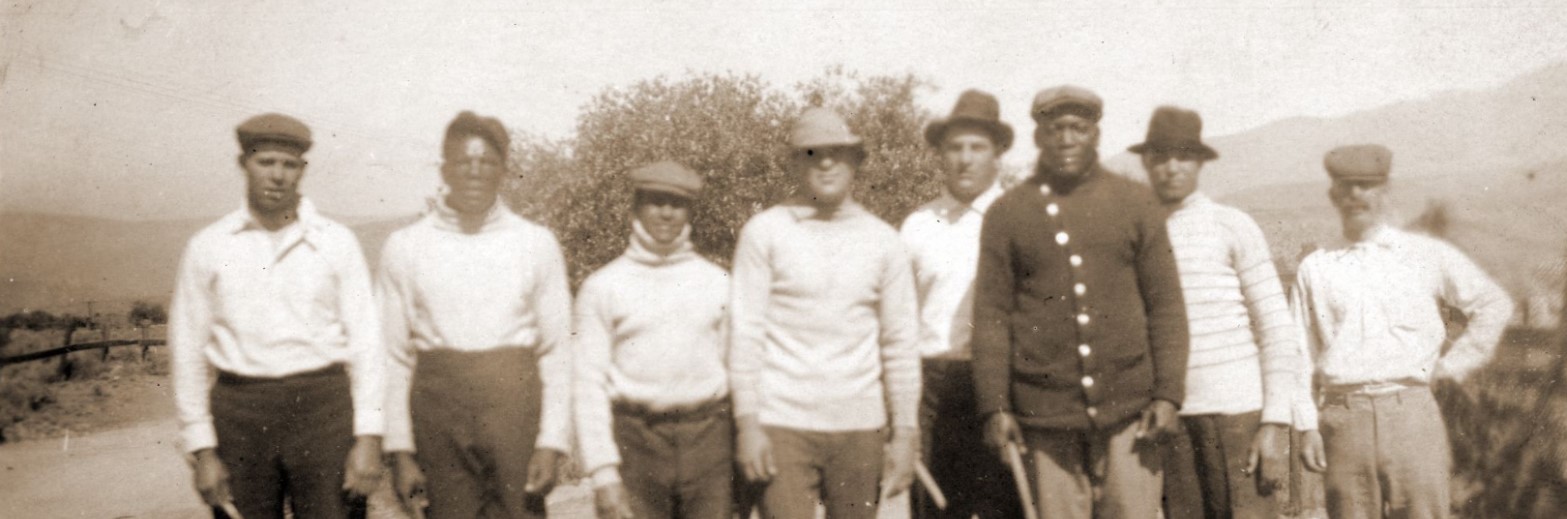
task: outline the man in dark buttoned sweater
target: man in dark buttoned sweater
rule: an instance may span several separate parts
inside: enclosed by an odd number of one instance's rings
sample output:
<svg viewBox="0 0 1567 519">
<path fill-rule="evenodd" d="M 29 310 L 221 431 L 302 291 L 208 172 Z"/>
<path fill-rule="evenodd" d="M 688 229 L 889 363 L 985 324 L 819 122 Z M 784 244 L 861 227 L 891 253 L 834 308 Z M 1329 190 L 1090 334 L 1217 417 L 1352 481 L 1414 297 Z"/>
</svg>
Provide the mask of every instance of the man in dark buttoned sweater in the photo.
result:
<svg viewBox="0 0 1567 519">
<path fill-rule="evenodd" d="M 1098 162 L 1097 149 L 1102 100 L 1082 87 L 1061 86 L 1039 92 L 1032 107 L 1039 158 L 1035 176 L 1008 191 L 987 211 L 982 227 L 974 316 L 974 376 L 980 412 L 988 413 L 985 438 L 997 450 L 1013 443 L 1025 447 L 1040 518 L 1155 518 L 1160 505 L 1161 473 L 1158 439 L 1172 432 L 1183 396 L 1189 337 L 1179 277 L 1159 202 L 1146 187 L 1105 170 Z"/>
</svg>

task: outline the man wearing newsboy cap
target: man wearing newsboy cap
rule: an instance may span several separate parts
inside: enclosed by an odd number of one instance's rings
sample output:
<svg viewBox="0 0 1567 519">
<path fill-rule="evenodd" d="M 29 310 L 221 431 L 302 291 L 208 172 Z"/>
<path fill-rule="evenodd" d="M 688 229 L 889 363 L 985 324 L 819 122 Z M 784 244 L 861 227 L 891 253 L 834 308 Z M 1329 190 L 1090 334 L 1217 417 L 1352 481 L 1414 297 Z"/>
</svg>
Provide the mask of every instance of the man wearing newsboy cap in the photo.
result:
<svg viewBox="0 0 1567 519">
<path fill-rule="evenodd" d="M 1023 516 L 1009 472 L 986 449 L 983 442 L 984 417 L 976 410 L 970 346 L 974 274 L 977 267 L 980 228 L 984 213 L 1003 192 L 997 181 L 999 158 L 1012 144 L 1013 129 L 999 118 L 999 103 L 993 95 L 975 90 L 962 92 L 949 117 L 928 124 L 924 136 L 943 166 L 944 191 L 939 197 L 919 207 L 905 219 L 899 232 L 910 252 L 920 306 L 919 350 L 922 357 L 921 435 L 924 458 L 948 503 L 945 509 L 938 508 L 929 492 L 915 492 L 918 517 L 1007 518 Z"/>
<path fill-rule="evenodd" d="M 915 290 L 907 256 L 895 230 L 856 202 L 852 195 L 853 179 L 866 154 L 862 143 L 838 114 L 823 108 L 809 108 L 794 122 L 789 135 L 790 169 L 800 183 L 796 195 L 752 217 L 742 229 L 735 255 L 732 283 L 730 372 L 738 432 L 737 457 L 744 474 L 753 482 L 767 482 L 760 501 L 764 518 L 803 519 L 814 517 L 817 503 L 824 502 L 828 519 L 875 518 L 879 499 L 897 496 L 911 483 L 915 456 L 920 376 L 916 343 L 918 330 Z"/>
<path fill-rule="evenodd" d="M 247 119 L 236 130 L 241 151 L 237 162 L 245 177 L 247 205 L 198 232 L 189 242 L 179 266 L 168 326 L 173 382 L 184 450 L 192 455 L 195 486 L 216 517 L 283 517 L 286 500 L 296 518 L 364 517 L 364 498 L 378 487 L 383 469 L 380 454 L 383 428 L 384 362 L 369 274 L 356 236 L 346 227 L 323 217 L 298 191 L 307 164 L 303 156 L 312 146 L 310 130 L 300 121 L 281 114 L 264 114 Z"/>
<path fill-rule="evenodd" d="M 1106 171 L 1097 161 L 1101 99 L 1082 87 L 1062 86 L 1043 90 L 1033 100 L 1034 140 L 1040 151 L 1035 176 L 1009 190 L 985 213 L 975 291 L 974 374 L 979 411 L 987 414 L 986 439 L 998 452 L 1020 444 L 1028 451 L 1037 506 L 1042 518 L 1148 518 L 1158 514 L 1161 484 L 1159 439 L 1177 426 L 1177 410 L 1183 398 L 1188 349 L 1187 324 L 1178 273 L 1164 223 L 1164 210 L 1145 186 Z"/>
<path fill-rule="evenodd" d="M 553 487 L 558 462 L 571 445 L 571 302 L 562 252 L 551 230 L 514 214 L 497 196 L 500 183 L 507 173 L 509 137 L 500 120 L 462 111 L 447 125 L 443 141 L 440 174 L 446 188 L 427 215 L 392 234 L 384 244 L 376 285 L 389 357 L 386 449 L 393 459 L 393 488 L 407 507 L 416 509 L 428 502 L 430 518 L 507 517 L 514 519 L 545 517 L 544 498 Z"/>
<path fill-rule="evenodd" d="M 1301 355 L 1287 303 L 1263 233 L 1249 215 L 1214 201 L 1198 190 L 1203 165 L 1219 155 L 1201 139 L 1202 121 L 1198 112 L 1162 105 L 1152 114 L 1145 141 L 1128 149 L 1139 154 L 1156 195 L 1170 212 L 1167 225 L 1181 279 L 1191 344 L 1180 427 L 1174 436 L 1165 468 L 1165 517 L 1172 519 L 1232 517 L 1276 519 L 1279 515 L 1272 493 L 1287 480 L 1291 409 Z"/>
<path fill-rule="evenodd" d="M 697 254 L 691 242 L 693 209 L 704 187 L 702 176 L 680 164 L 664 160 L 631 171 L 630 241 L 625 253 L 588 277 L 579 290 L 575 308 L 576 374 L 574 408 L 583 469 L 592 479 L 600 519 L 727 518 L 732 516 L 733 454 L 733 423 L 730 413 L 728 376 L 724 362 L 729 281 L 727 272 Z"/>
<path fill-rule="evenodd" d="M 1300 375 L 1302 397 L 1295 407 L 1297 428 L 1308 431 L 1302 453 L 1307 468 L 1325 472 L 1329 516 L 1347 518 L 1397 517 L 1440 518 L 1449 516 L 1450 451 L 1443 420 L 1430 388 L 1433 382 L 1463 383 L 1489 360 L 1514 309 L 1506 292 L 1459 250 L 1441 240 L 1396 229 L 1388 193 L 1392 152 L 1379 144 L 1336 147 L 1325 156 L 1324 165 L 1333 184 L 1327 194 L 1340 215 L 1345 242 L 1310 254 L 1300 264 L 1291 300 L 1297 324 L 1303 328 L 1309 369 Z M 1463 332 L 1449 341 L 1442 314 L 1444 305 L 1459 310 L 1468 320 Z"/>
</svg>

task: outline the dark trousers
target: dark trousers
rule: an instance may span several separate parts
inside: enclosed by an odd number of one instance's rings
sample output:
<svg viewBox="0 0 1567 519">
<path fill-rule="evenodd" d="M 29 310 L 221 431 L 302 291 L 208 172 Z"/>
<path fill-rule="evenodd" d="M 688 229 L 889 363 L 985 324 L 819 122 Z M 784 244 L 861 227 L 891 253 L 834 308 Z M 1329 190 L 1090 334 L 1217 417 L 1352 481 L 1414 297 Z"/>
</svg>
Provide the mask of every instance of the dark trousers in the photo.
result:
<svg viewBox="0 0 1567 519">
<path fill-rule="evenodd" d="M 221 372 L 210 392 L 210 406 L 218 441 L 216 452 L 230 475 L 229 486 L 237 509 L 246 519 L 283 518 L 286 500 L 297 519 L 365 517 L 365 505 L 363 499 L 350 499 L 343 490 L 345 464 L 353 443 L 353 410 L 348 377 L 340 365 L 282 378 L 252 378 Z M 213 509 L 214 517 L 228 517 L 219 509 Z"/>
<path fill-rule="evenodd" d="M 823 432 L 764 426 L 779 473 L 763 488 L 760 506 L 762 519 L 814 519 L 817 503 L 825 504 L 826 519 L 870 519 L 876 517 L 878 509 L 885 434 L 877 430 L 837 432 Z"/>
<path fill-rule="evenodd" d="M 1261 411 L 1232 415 L 1211 414 L 1181 417 L 1182 430 L 1172 438 L 1167 454 L 1164 479 L 1165 515 L 1166 519 L 1275 519 L 1279 517 L 1275 497 L 1259 492 L 1259 480 L 1256 474 L 1243 473 L 1249 464 L 1247 456 L 1256 432 L 1261 424 Z"/>
<path fill-rule="evenodd" d="M 426 476 L 430 519 L 492 517 L 519 519 L 545 517 L 544 497 L 525 493 L 528 470 L 539 428 L 542 386 L 533 350 L 518 348 L 503 348 L 481 352 L 431 351 L 419 352 L 411 387 L 410 408 L 417 450 L 415 455 Z"/>
<path fill-rule="evenodd" d="M 984 419 L 977 411 L 971 362 L 951 360 L 926 360 L 923 364 L 923 390 L 920 412 L 923 458 L 948 502 L 946 510 L 939 509 L 924 488 L 916 482 L 913 496 L 915 516 L 921 519 L 950 518 L 967 519 L 974 515 L 982 519 L 1023 517 L 1023 513 L 1009 469 L 1000 462 L 995 452 L 986 446 L 983 439 Z"/>
<path fill-rule="evenodd" d="M 635 518 L 642 519 L 692 518 L 697 519 L 728 519 L 733 512 L 734 456 L 734 427 L 727 400 L 676 411 L 652 412 L 629 405 L 615 405 L 612 430 L 622 458 L 620 470 L 623 482 L 627 489 Z"/>
</svg>

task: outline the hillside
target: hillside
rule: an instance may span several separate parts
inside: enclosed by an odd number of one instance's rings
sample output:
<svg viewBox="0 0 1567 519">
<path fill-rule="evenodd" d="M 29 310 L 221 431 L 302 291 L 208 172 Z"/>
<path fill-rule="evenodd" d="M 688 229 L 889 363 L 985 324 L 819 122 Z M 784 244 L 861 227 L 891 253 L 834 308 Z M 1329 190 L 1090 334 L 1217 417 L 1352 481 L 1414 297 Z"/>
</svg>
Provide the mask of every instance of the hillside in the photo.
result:
<svg viewBox="0 0 1567 519">
<path fill-rule="evenodd" d="M 1567 159 L 1567 83 L 1567 63 L 1560 63 L 1519 77 L 1493 89 L 1449 92 L 1421 100 L 1402 102 L 1331 119 L 1295 118 L 1278 121 L 1242 133 L 1210 138 L 1210 144 L 1221 152 L 1221 159 L 1208 166 L 1208 179 L 1224 179 L 1210 184 L 1216 196 L 1255 187 L 1295 183 L 1322 178 L 1321 158 L 1326 151 L 1338 145 L 1360 142 L 1380 142 L 1394 150 L 1394 168 L 1403 179 L 1457 177 L 1482 183 L 1503 178 L 1498 175 L 1527 171 Z M 1559 183 L 1567 180 L 1558 174 L 1547 181 Z"/>
<path fill-rule="evenodd" d="M 1567 197 L 1567 161 L 1540 168 L 1485 176 L 1483 183 L 1462 175 L 1429 176 L 1406 179 L 1394 176 L 1393 199 L 1405 221 L 1418 217 L 1431 202 L 1447 204 L 1451 221 L 1449 238 L 1501 283 L 1517 298 L 1561 292 L 1560 271 L 1550 266 L 1560 263 L 1567 250 L 1567 206 L 1559 202 Z M 1243 209 L 1254 217 L 1267 235 L 1274 253 L 1287 271 L 1292 271 L 1302 252 L 1333 242 L 1340 234 L 1337 216 L 1327 198 L 1328 183 L 1325 176 L 1311 181 L 1252 188 L 1219 196 L 1220 200 Z M 1205 173 L 1205 185 L 1217 184 Z"/>
<path fill-rule="evenodd" d="M 33 213 L 4 213 L 0 218 L 0 289 L 0 314 L 8 314 L 25 308 L 82 314 L 86 312 L 86 301 L 94 301 L 94 312 L 113 315 L 126 313 L 135 300 L 167 302 L 181 252 L 190 237 L 213 220 L 120 221 L 87 217 Z M 387 236 L 411 219 L 401 218 L 352 225 L 370 262 L 374 263 Z"/>
</svg>

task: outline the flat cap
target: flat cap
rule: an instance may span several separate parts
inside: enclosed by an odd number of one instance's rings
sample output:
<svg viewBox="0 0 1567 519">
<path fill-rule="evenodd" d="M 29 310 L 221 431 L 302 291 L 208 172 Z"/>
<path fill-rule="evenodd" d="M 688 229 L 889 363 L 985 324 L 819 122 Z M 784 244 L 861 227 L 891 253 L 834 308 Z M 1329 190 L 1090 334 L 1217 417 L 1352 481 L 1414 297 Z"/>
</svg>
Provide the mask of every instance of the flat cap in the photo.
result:
<svg viewBox="0 0 1567 519">
<path fill-rule="evenodd" d="M 864 141 L 850 130 L 845 120 L 838 114 L 830 109 L 819 107 L 812 107 L 806 109 L 792 125 L 789 137 L 789 146 L 796 149 L 831 147 L 859 147 Z"/>
<path fill-rule="evenodd" d="M 1092 121 L 1098 122 L 1102 115 L 1103 101 L 1097 94 L 1085 88 L 1073 85 L 1061 85 L 1039 91 L 1034 98 L 1031 113 L 1036 122 L 1042 122 L 1045 117 L 1070 107 L 1084 110 Z"/>
<path fill-rule="evenodd" d="M 690 199 L 698 198 L 704 184 L 702 177 L 685 166 L 672 161 L 661 161 L 637 168 L 630 173 L 630 177 L 636 190 L 666 193 Z"/>
<path fill-rule="evenodd" d="M 1392 156 L 1392 152 L 1384 146 L 1377 144 L 1360 144 L 1336 147 L 1324 156 L 1324 166 L 1331 178 L 1347 180 L 1385 181 L 1389 178 Z"/>
<path fill-rule="evenodd" d="M 292 149 L 296 155 L 305 153 L 312 145 L 311 132 L 305 124 L 290 116 L 274 113 L 267 113 L 252 117 L 241 123 L 236 129 L 236 135 L 243 152 L 248 153 L 256 151 L 258 147 L 265 146 Z"/>
</svg>

